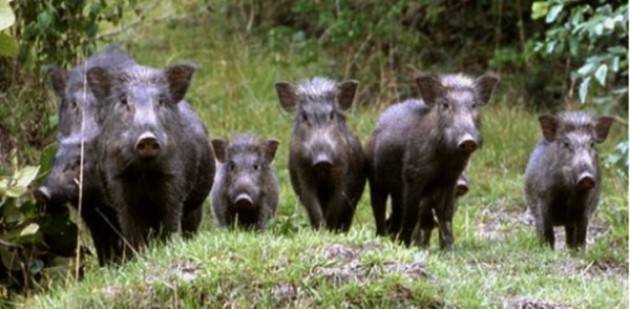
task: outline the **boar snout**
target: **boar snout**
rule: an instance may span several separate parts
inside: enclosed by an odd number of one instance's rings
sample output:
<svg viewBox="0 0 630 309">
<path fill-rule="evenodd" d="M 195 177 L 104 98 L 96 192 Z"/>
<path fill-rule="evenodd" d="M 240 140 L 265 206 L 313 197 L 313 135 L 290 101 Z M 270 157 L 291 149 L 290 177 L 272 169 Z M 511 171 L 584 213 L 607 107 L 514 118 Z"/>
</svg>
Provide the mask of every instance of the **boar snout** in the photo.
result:
<svg viewBox="0 0 630 309">
<path fill-rule="evenodd" d="M 34 191 L 33 195 L 38 205 L 45 205 L 50 199 L 51 195 L 50 193 L 50 189 L 45 186 L 41 186 L 41 187 Z"/>
<path fill-rule="evenodd" d="M 478 143 L 474 137 L 470 134 L 465 134 L 458 142 L 458 148 L 462 151 L 469 154 L 473 153 L 477 148 L 478 147 Z"/>
<path fill-rule="evenodd" d="M 254 205 L 252 197 L 249 194 L 245 193 L 240 193 L 236 198 L 234 202 L 238 209 L 245 209 L 250 208 Z"/>
<path fill-rule="evenodd" d="M 136 145 L 136 149 L 138 154 L 140 158 L 145 159 L 152 159 L 158 156 L 160 152 L 160 145 L 156 137 L 153 133 L 149 132 L 144 132 L 138 139 Z"/>
<path fill-rule="evenodd" d="M 317 155 L 316 155 L 314 161 L 313 159 L 312 167 L 317 170 L 328 170 L 332 168 L 333 162 L 331 156 L 325 153 L 321 153 Z"/>
<path fill-rule="evenodd" d="M 585 172 L 578 177 L 577 185 L 579 190 L 589 190 L 595 187 L 596 183 L 596 181 L 594 177 L 591 173 Z"/>
</svg>

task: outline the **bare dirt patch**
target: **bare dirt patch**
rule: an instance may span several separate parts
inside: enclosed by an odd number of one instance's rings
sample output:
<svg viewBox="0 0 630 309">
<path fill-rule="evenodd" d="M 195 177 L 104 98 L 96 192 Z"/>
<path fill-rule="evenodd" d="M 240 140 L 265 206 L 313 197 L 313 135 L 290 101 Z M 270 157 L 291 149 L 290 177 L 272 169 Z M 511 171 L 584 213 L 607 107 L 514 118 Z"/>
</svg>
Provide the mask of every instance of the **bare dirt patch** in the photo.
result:
<svg viewBox="0 0 630 309">
<path fill-rule="evenodd" d="M 477 227 L 477 236 L 483 238 L 493 240 L 501 240 L 506 238 L 516 228 L 524 229 L 529 227 L 533 228 L 534 222 L 533 216 L 525 209 L 510 209 L 502 207 L 498 209 L 494 208 L 487 208 L 482 210 L 480 214 L 481 218 Z"/>
<path fill-rule="evenodd" d="M 300 292 L 300 288 L 293 284 L 283 283 L 275 285 L 272 289 L 272 296 L 278 305 L 286 305 L 291 303 L 296 300 L 298 295 Z"/>
<path fill-rule="evenodd" d="M 553 303 L 543 300 L 524 297 L 520 297 L 511 299 L 503 303 L 504 307 L 516 308 L 527 309 L 564 309 L 573 308 L 572 306 L 564 304 L 559 304 Z"/>
<path fill-rule="evenodd" d="M 492 240 L 502 240 L 508 237 L 515 229 L 528 229 L 535 234 L 535 221 L 533 216 L 528 209 L 518 208 L 520 209 L 494 208 L 486 208 L 480 212 L 481 220 L 477 227 L 477 236 L 481 238 Z M 610 230 L 594 221 L 591 221 L 588 228 L 587 237 L 587 245 L 591 245 L 599 239 L 605 237 Z M 555 249 L 566 249 L 565 234 L 564 227 L 559 226 L 554 228 L 555 240 Z"/>
<path fill-rule="evenodd" d="M 387 261 L 379 265 L 361 262 L 361 257 L 366 253 L 378 249 L 380 246 L 374 243 L 368 243 L 364 246 L 357 248 L 340 244 L 333 244 L 324 248 L 323 255 L 332 262 L 328 265 L 317 267 L 314 272 L 321 276 L 334 285 L 341 285 L 350 282 L 363 282 L 384 276 L 386 274 L 396 273 L 411 279 L 415 279 L 429 276 L 422 264 L 415 262 L 411 263 L 407 263 L 396 261 Z"/>
<path fill-rule="evenodd" d="M 587 264 L 587 265 L 569 262 L 565 262 L 560 266 L 560 270 L 564 273 L 572 275 L 584 276 L 590 278 L 609 278 L 613 277 L 622 280 L 628 280 L 629 269 L 628 268 L 628 264 L 615 261 L 597 261 Z"/>
<path fill-rule="evenodd" d="M 191 260 L 175 261 L 168 267 L 166 271 L 162 271 L 154 272 L 150 273 L 145 276 L 145 283 L 152 284 L 158 282 L 170 286 L 172 282 L 189 282 L 195 280 L 202 269 L 200 265 L 196 262 Z"/>
</svg>

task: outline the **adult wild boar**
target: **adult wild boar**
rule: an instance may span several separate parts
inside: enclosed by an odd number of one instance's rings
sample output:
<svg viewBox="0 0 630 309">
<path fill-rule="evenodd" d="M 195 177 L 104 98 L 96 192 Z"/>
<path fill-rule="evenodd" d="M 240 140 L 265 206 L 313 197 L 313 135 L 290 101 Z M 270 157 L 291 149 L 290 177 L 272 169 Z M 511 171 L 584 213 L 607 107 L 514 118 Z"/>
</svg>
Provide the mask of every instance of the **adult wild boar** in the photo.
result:
<svg viewBox="0 0 630 309">
<path fill-rule="evenodd" d="M 490 73 L 474 79 L 462 74 L 452 74 L 439 76 L 431 75 L 420 75 L 416 80 L 422 99 L 411 99 L 393 106 L 384 112 L 366 146 L 372 203 L 378 234 L 382 236 L 385 232 L 385 209 L 387 198 L 392 197 L 392 218 L 390 226 L 390 232 L 398 235 L 405 244 L 409 245 L 420 214 L 425 213 L 429 207 L 433 209 L 438 220 L 440 236 L 440 244 L 442 248 L 450 248 L 453 242 L 452 231 L 452 220 L 455 210 L 455 192 L 457 181 L 464 169 L 471 155 L 482 143 L 480 128 L 479 107 L 486 104 L 490 99 L 498 81 L 498 77 Z"/>
<path fill-rule="evenodd" d="M 161 70 L 137 65 L 115 73 L 96 66 L 87 72 L 87 80 L 94 94 L 106 107 L 106 117 L 98 144 L 99 172 L 103 182 L 107 199 L 114 209 L 124 237 L 133 249 L 141 248 L 151 235 L 160 235 L 163 239 L 181 231 L 187 234 L 196 232 L 201 219 L 202 205 L 211 188 L 214 175 L 214 159 L 209 143 L 207 130 L 186 102 L 183 101 L 196 67 L 188 64 L 176 64 Z"/>
<path fill-rule="evenodd" d="M 55 211 L 68 202 L 78 208 L 79 202 L 79 188 L 77 182 L 80 178 L 80 168 L 83 168 L 81 206 L 81 216 L 91 234 L 100 265 L 113 261 L 122 251 L 122 242 L 119 236 L 119 229 L 113 209 L 104 202 L 101 183 L 95 172 L 97 158 L 95 148 L 96 142 L 101 133 L 103 107 L 85 82 L 87 70 L 97 67 L 115 71 L 134 65 L 134 61 L 117 46 L 111 45 L 69 71 L 56 67 L 49 70 L 49 78 L 60 103 L 58 112 L 59 120 L 57 139 L 58 148 L 52 170 L 42 185 L 33 193 L 40 204 L 46 204 L 48 210 Z M 81 161 L 81 145 L 83 141 L 83 161 Z"/>
</svg>

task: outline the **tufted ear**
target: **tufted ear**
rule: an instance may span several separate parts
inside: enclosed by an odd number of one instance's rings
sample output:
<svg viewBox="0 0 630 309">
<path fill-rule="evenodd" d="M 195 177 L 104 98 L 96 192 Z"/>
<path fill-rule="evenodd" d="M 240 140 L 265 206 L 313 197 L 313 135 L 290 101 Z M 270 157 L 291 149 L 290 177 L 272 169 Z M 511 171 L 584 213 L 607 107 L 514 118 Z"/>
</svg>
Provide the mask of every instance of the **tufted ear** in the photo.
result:
<svg viewBox="0 0 630 309">
<path fill-rule="evenodd" d="M 219 162 L 224 163 L 227 159 L 227 151 L 228 143 L 226 140 L 222 139 L 214 139 L 211 141 L 213 150 L 215 156 Z"/>
<path fill-rule="evenodd" d="M 265 142 L 265 149 L 264 151 L 267 162 L 271 163 L 274 159 L 279 143 L 279 141 L 274 139 L 270 139 Z"/>
<path fill-rule="evenodd" d="M 109 96 L 112 87 L 113 81 L 113 77 L 108 70 L 102 67 L 97 66 L 89 69 L 86 75 L 88 85 L 94 94 L 96 98 L 100 100 L 104 99 Z"/>
<path fill-rule="evenodd" d="M 343 81 L 337 84 L 337 100 L 340 110 L 346 110 L 350 108 L 353 102 L 358 85 L 358 82 L 354 80 L 346 80 L 348 81 Z"/>
<path fill-rule="evenodd" d="M 192 64 L 185 63 L 168 66 L 164 71 L 167 81 L 173 102 L 177 103 L 184 99 L 192 79 L 193 74 L 196 70 L 196 66 Z"/>
<path fill-rule="evenodd" d="M 610 128 L 614 121 L 614 117 L 605 116 L 603 116 L 598 118 L 595 124 L 595 139 L 597 143 L 601 143 L 605 141 L 608 135 L 609 131 Z"/>
<path fill-rule="evenodd" d="M 478 77 L 475 81 L 475 88 L 480 100 L 480 105 L 484 105 L 491 99 L 494 92 L 499 82 L 499 76 L 494 73 L 490 72 Z"/>
<path fill-rule="evenodd" d="M 292 84 L 288 82 L 284 81 L 280 81 L 275 84 L 276 91 L 280 102 L 281 107 L 287 112 L 292 113 L 295 109 L 298 99 L 297 91 L 296 87 Z"/>
<path fill-rule="evenodd" d="M 446 91 L 444 87 L 441 83 L 438 77 L 432 74 L 426 74 L 422 73 L 416 77 L 415 80 L 419 90 L 421 98 L 424 100 L 427 105 L 432 106 L 437 98 L 444 96 Z"/>
<path fill-rule="evenodd" d="M 47 74 L 49 78 L 52 85 L 53 89 L 57 95 L 62 98 L 64 97 L 66 82 L 68 77 L 68 73 L 66 70 L 56 66 L 49 68 Z"/>
<path fill-rule="evenodd" d="M 539 117 L 539 121 L 541 128 L 543 136 L 547 141 L 551 142 L 555 139 L 557 131 L 559 127 L 559 121 L 555 116 L 549 115 L 542 115 L 540 116 Z"/>
</svg>

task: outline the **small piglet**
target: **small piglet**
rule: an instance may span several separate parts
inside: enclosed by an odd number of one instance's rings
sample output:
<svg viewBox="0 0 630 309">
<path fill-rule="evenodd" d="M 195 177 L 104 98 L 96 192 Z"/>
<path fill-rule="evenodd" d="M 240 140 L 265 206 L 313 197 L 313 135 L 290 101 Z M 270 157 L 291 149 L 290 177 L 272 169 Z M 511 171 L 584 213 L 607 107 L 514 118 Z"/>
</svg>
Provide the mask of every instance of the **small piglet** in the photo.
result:
<svg viewBox="0 0 630 309">
<path fill-rule="evenodd" d="M 596 144 L 604 142 L 607 137 L 613 118 L 605 116 L 597 118 L 582 112 L 565 112 L 556 116 L 544 115 L 539 117 L 543 136 L 536 146 L 529 159 L 525 175 L 525 200 L 535 218 L 537 232 L 542 242 L 554 247 L 554 226 L 564 226 L 566 233 L 566 243 L 569 248 L 585 247 L 588 223 L 597 206 L 601 189 L 601 179 Z"/>
<path fill-rule="evenodd" d="M 218 171 L 215 177 L 214 185 L 211 195 L 211 199 L 215 217 L 220 226 L 231 227 L 236 223 L 240 227 L 263 230 L 274 216 L 277 208 L 279 191 L 278 181 L 272 166 L 273 161 L 279 142 L 273 139 L 264 140 L 252 134 L 242 134 L 234 137 L 231 142 L 220 139 L 213 140 L 212 144 L 216 158 L 219 162 Z"/>
<path fill-rule="evenodd" d="M 346 117 L 343 112 L 351 107 L 358 84 L 355 80 L 337 82 L 322 78 L 313 78 L 296 85 L 286 82 L 276 82 L 276 88 L 282 109 L 295 115 L 291 138 L 289 158 L 289 169 L 292 186 L 307 211 L 311 226 L 316 229 L 323 227 L 333 231 L 348 231 L 358 202 L 364 189 L 366 180 L 365 157 L 359 140 L 346 125 Z"/>
</svg>

